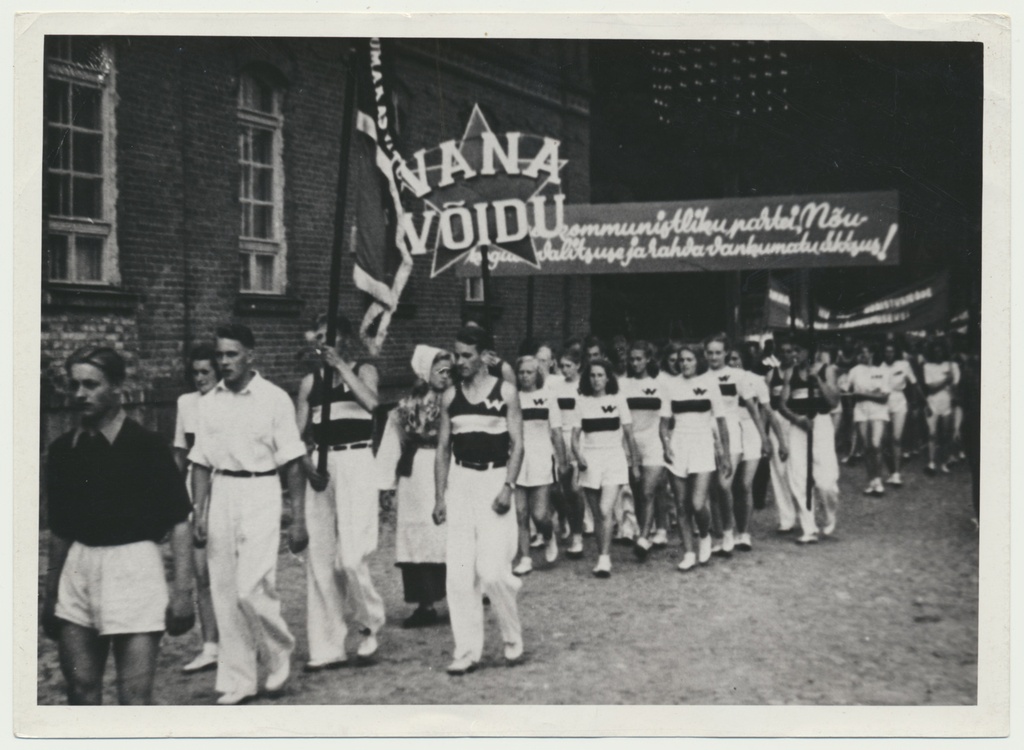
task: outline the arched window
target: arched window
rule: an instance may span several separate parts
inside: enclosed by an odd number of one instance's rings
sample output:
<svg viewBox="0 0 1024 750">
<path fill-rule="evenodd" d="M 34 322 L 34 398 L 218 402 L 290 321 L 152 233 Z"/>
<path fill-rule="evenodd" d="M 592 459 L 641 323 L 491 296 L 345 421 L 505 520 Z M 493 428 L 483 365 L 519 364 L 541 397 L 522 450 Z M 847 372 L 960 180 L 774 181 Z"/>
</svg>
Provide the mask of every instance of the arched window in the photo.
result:
<svg viewBox="0 0 1024 750">
<path fill-rule="evenodd" d="M 240 289 L 244 292 L 280 294 L 285 292 L 286 246 L 284 219 L 284 196 L 282 88 L 267 77 L 251 71 L 242 74 L 239 87 L 238 104 L 240 185 L 239 190 L 240 214 Z"/>
</svg>

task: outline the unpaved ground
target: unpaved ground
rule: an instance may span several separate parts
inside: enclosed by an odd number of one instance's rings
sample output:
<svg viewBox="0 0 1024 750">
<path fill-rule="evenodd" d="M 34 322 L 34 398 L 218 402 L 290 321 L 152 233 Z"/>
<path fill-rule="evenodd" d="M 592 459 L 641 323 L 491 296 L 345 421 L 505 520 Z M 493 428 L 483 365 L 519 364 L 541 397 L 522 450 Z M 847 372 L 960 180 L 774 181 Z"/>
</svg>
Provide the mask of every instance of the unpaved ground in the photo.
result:
<svg viewBox="0 0 1024 750">
<path fill-rule="evenodd" d="M 503 667 L 498 629 L 489 617 L 484 663 L 477 673 L 455 679 L 445 674 L 452 646 L 448 625 L 410 631 L 398 627 L 411 608 L 402 602 L 400 575 L 393 565 L 393 515 L 383 522 L 380 549 L 371 562 L 375 581 L 388 608 L 377 664 L 312 675 L 300 673 L 305 651 L 305 580 L 302 560 L 285 552 L 280 558 L 279 582 L 286 617 L 298 639 L 293 680 L 277 703 L 602 704 L 882 704 L 887 705 L 974 704 L 977 698 L 978 536 L 971 522 L 969 479 L 963 466 L 951 477 L 927 478 L 916 461 L 904 474 L 906 486 L 879 499 L 862 496 L 863 471 L 859 466 L 843 469 L 840 524 L 835 539 L 805 548 L 775 534 L 774 510 L 757 512 L 752 527 L 755 549 L 685 575 L 675 571 L 681 555 L 678 540 L 640 565 L 627 548 L 615 548 L 613 577 L 603 581 L 590 576 L 595 553 L 590 539 L 584 561 L 560 560 L 548 570 L 541 564 L 526 580 L 519 600 L 527 652 L 527 662 L 513 669 Z M 216 699 L 212 672 L 186 678 L 179 670 L 199 645 L 195 632 L 163 641 L 156 691 L 156 701 L 166 704 L 210 704 Z M 55 644 L 39 636 L 38 703 L 53 704 L 65 701 Z M 107 672 L 106 702 L 115 703 L 112 663 Z"/>
</svg>

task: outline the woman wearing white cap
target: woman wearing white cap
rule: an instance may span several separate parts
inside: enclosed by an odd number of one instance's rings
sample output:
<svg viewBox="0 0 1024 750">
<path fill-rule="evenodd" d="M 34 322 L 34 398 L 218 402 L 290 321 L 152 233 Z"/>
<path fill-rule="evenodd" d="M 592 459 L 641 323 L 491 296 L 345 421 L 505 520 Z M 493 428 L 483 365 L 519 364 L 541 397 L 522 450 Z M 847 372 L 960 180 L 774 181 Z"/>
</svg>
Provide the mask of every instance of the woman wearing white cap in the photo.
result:
<svg viewBox="0 0 1024 750">
<path fill-rule="evenodd" d="M 397 486 L 396 566 L 401 568 L 405 602 L 418 604 L 417 608 L 403 623 L 403 627 L 410 628 L 430 625 L 440 621 L 433 604 L 446 597 L 446 526 L 435 524 L 432 519 L 434 504 L 434 469 L 442 394 L 451 384 L 452 355 L 448 352 L 428 345 L 417 345 L 410 363 L 417 379 L 409 396 L 402 399 L 389 417 L 377 456 L 380 489 L 393 489 Z"/>
</svg>

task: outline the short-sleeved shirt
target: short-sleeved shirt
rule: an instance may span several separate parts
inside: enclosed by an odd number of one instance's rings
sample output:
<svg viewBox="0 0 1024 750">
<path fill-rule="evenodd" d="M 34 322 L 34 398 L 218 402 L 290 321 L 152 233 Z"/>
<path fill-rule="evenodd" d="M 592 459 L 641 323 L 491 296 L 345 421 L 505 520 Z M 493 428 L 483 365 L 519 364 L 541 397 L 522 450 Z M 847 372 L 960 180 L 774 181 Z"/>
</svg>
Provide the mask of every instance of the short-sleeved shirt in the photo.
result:
<svg viewBox="0 0 1024 750">
<path fill-rule="evenodd" d="M 61 436 L 49 448 L 46 474 L 48 494 L 48 520 L 51 531 L 59 537 L 89 546 L 114 546 L 146 541 L 159 541 L 176 524 L 186 520 L 192 509 L 182 476 L 174 462 L 170 449 L 162 437 L 126 417 L 112 442 L 102 433 L 84 433 L 74 430 Z"/>
<path fill-rule="evenodd" d="M 889 377 L 889 373 L 881 367 L 872 365 L 857 364 L 849 373 L 851 391 L 856 394 L 864 394 L 876 391 L 886 394 L 891 392 Z"/>
<path fill-rule="evenodd" d="M 917 384 L 917 379 L 910 364 L 907 360 L 899 359 L 894 361 L 891 365 L 886 363 L 881 364 L 880 368 L 887 373 L 891 390 L 893 392 L 901 392 L 905 390 L 908 382 L 913 384 Z"/>
<path fill-rule="evenodd" d="M 523 424 L 523 439 L 525 449 L 538 444 L 551 446 L 551 430 L 562 428 L 561 412 L 558 406 L 556 397 L 545 387 L 532 392 L 519 392 Z"/>
<path fill-rule="evenodd" d="M 739 420 L 739 410 L 740 386 L 746 382 L 745 371 L 730 366 L 726 366 L 714 371 L 708 370 L 706 375 L 718 383 L 724 410 L 723 416 L 732 420 Z"/>
<path fill-rule="evenodd" d="M 576 402 L 580 395 L 578 391 L 580 383 L 579 379 L 571 382 L 567 381 L 561 376 L 553 376 L 546 381 L 545 386 L 555 397 L 560 411 L 563 430 L 570 429 L 573 423 Z"/>
<path fill-rule="evenodd" d="M 726 416 L 726 410 L 717 378 L 710 371 L 688 378 L 682 376 L 671 378 L 666 381 L 666 397 L 663 401 L 661 418 L 674 418 L 674 432 L 693 434 L 712 434 L 716 418 Z"/>
<path fill-rule="evenodd" d="M 196 391 L 180 395 L 177 401 L 175 431 L 173 447 L 179 449 L 190 450 L 194 444 L 199 404 L 202 394 Z"/>
<path fill-rule="evenodd" d="M 659 428 L 661 409 L 663 401 L 663 384 L 664 380 L 660 375 L 653 378 L 649 376 L 641 378 L 623 378 L 619 380 L 620 389 L 625 398 L 632 417 L 634 435 L 639 441 L 648 435 L 656 438 Z"/>
<path fill-rule="evenodd" d="M 622 425 L 632 425 L 632 417 L 624 395 L 620 392 L 615 394 L 606 394 L 602 396 L 577 396 L 572 426 L 581 430 L 581 448 L 584 450 L 622 447 L 623 434 Z"/>
<path fill-rule="evenodd" d="M 923 366 L 923 378 L 925 383 L 930 386 L 934 386 L 944 381 L 948 372 L 952 372 L 953 378 L 953 386 L 958 385 L 960 378 L 960 373 L 959 366 L 954 362 L 947 361 L 941 363 L 925 362 Z"/>
<path fill-rule="evenodd" d="M 212 390 L 201 398 L 195 444 L 187 457 L 194 463 L 215 470 L 266 472 L 274 470 L 305 454 L 306 447 L 299 434 L 292 401 L 284 390 L 266 380 L 256 372 L 245 388 L 237 393 L 229 389 L 222 381 Z"/>
<path fill-rule="evenodd" d="M 744 375 L 740 385 L 739 411 L 740 421 L 751 422 L 752 417 L 746 405 L 749 400 L 756 398 L 758 403 L 767 405 L 771 399 L 767 382 L 761 377 L 750 371 L 743 371 Z"/>
</svg>

